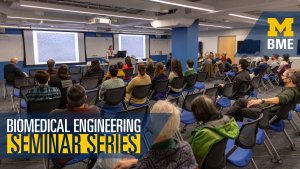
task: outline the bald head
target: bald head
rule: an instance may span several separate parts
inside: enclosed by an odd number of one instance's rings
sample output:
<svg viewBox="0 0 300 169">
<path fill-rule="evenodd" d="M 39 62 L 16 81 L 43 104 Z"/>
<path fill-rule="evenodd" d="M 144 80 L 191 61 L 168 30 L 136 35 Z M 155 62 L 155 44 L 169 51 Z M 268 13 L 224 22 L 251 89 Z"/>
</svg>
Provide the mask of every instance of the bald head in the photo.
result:
<svg viewBox="0 0 300 169">
<path fill-rule="evenodd" d="M 17 64 L 18 62 L 18 58 L 16 57 L 14 57 L 10 59 L 10 62 L 14 64 Z"/>
</svg>

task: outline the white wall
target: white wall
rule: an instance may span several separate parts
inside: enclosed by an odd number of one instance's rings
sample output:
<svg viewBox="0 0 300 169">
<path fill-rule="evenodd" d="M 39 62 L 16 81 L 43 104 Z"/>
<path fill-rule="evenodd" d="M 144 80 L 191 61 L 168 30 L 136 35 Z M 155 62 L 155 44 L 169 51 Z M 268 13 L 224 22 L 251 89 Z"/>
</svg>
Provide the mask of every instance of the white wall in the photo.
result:
<svg viewBox="0 0 300 169">
<path fill-rule="evenodd" d="M 171 51 L 171 39 L 150 39 L 150 55 L 159 55 L 161 50 L 162 54 L 169 54 Z"/>
</svg>

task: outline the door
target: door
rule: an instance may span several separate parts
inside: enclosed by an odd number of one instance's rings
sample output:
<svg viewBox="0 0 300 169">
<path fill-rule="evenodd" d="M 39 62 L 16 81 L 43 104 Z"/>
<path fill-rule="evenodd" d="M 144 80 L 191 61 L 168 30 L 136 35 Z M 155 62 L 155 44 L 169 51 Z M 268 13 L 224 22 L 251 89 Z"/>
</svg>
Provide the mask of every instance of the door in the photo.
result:
<svg viewBox="0 0 300 169">
<path fill-rule="evenodd" d="M 226 52 L 227 54 L 227 58 L 230 58 L 232 61 L 232 63 L 235 63 L 236 46 L 236 36 L 219 36 L 218 39 L 218 53 L 223 54 L 221 53 Z"/>
</svg>

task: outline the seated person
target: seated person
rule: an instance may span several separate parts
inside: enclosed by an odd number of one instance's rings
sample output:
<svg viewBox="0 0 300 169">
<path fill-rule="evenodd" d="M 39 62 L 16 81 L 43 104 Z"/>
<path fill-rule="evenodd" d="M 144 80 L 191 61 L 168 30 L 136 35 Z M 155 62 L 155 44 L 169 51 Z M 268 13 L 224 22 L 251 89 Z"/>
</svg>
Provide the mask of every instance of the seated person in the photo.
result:
<svg viewBox="0 0 300 169">
<path fill-rule="evenodd" d="M 118 71 L 117 77 L 122 77 L 123 80 L 125 76 L 125 74 L 123 70 L 119 70 L 119 69 L 118 65 L 112 65 L 108 68 L 110 69 L 111 68 L 117 69 Z M 104 81 L 110 79 L 111 77 L 110 71 L 107 71 L 107 72 L 104 77 L 103 80 Z M 123 67 L 122 63 L 120 61 L 118 64 Z M 122 64 L 119 64 L 120 63 Z"/>
<path fill-rule="evenodd" d="M 64 64 L 60 66 L 56 74 L 55 74 L 50 77 L 51 79 L 51 84 L 53 84 L 57 82 L 59 82 L 63 80 L 70 80 L 71 78 L 71 77 L 68 70 L 68 66 L 65 64 Z"/>
<path fill-rule="evenodd" d="M 193 114 L 195 118 L 198 122 L 203 122 L 202 126 L 197 127 L 192 131 L 192 135 L 189 139 L 189 142 L 192 148 L 194 155 L 199 166 L 199 168 L 205 168 L 205 160 L 213 145 L 224 139 L 234 139 L 238 137 L 239 133 L 239 128 L 237 124 L 234 119 L 228 116 L 220 114 L 212 100 L 206 96 L 199 96 L 191 103 L 191 107 Z M 220 153 L 224 153 L 225 150 L 220 150 Z M 225 166 L 220 166 L 221 169 Z"/>
<path fill-rule="evenodd" d="M 150 58 L 148 58 L 146 64 L 146 73 L 151 77 L 153 77 L 155 68 L 154 69 L 153 60 Z"/>
<path fill-rule="evenodd" d="M 117 77 L 118 71 L 118 69 L 112 66 L 111 68 L 110 66 L 109 72 L 111 77 L 110 79 L 103 82 L 101 86 L 99 94 L 100 98 L 100 99 L 104 99 L 104 95 L 107 89 L 117 88 L 119 87 L 123 87 L 124 85 L 124 81 L 121 79 Z M 102 107 L 106 103 L 102 102 L 99 102 L 102 103 L 98 106 Z"/>
<path fill-rule="evenodd" d="M 190 59 L 186 61 L 188 70 L 185 72 L 184 73 L 184 77 L 186 78 L 191 75 L 196 74 L 197 74 L 196 70 L 193 68 L 194 64 L 193 60 Z M 186 87 L 187 89 L 192 88 L 194 87 L 192 86 L 187 85 Z"/>
<path fill-rule="evenodd" d="M 283 54 L 282 58 L 283 56 L 283 59 L 280 63 L 278 70 L 278 72 L 280 72 L 282 68 L 283 69 L 287 64 L 288 66 L 290 62 L 289 57 L 290 57 L 289 54 Z"/>
<path fill-rule="evenodd" d="M 154 73 L 154 76 L 152 80 L 152 84 L 151 88 L 152 90 L 157 81 L 168 80 L 168 78 L 164 73 L 164 67 L 162 63 L 157 63 L 156 66 Z M 153 95 L 153 99 L 156 100 L 158 100 L 164 97 L 165 93 L 154 93 Z"/>
<path fill-rule="evenodd" d="M 131 59 L 128 55 L 125 59 L 125 65 L 123 66 L 123 70 L 133 68 L 132 61 L 131 63 Z M 128 80 L 132 77 L 127 76 L 123 79 L 126 80 Z"/>
<path fill-rule="evenodd" d="M 238 71 L 238 72 L 235 76 L 232 81 L 234 83 L 233 87 L 233 91 L 238 91 L 239 88 L 242 83 L 246 81 L 250 81 L 251 79 L 248 71 L 247 70 L 248 65 L 248 61 L 244 59 L 240 59 L 239 62 L 238 67 L 237 65 Z M 220 95 L 222 90 L 224 86 L 224 84 L 218 84 L 219 90 L 218 89 L 218 94 Z M 238 92 L 237 92 L 234 97 L 238 97 L 240 96 Z"/>
<path fill-rule="evenodd" d="M 278 66 L 279 68 L 280 63 L 279 59 L 279 55 L 277 54 L 273 54 L 271 58 L 271 62 L 272 61 L 270 65 L 272 70 L 276 67 Z"/>
<path fill-rule="evenodd" d="M 256 76 L 258 76 L 261 70 L 267 69 L 268 65 L 267 63 L 269 59 L 269 56 L 265 55 L 264 55 L 260 63 L 257 67 L 253 69 L 253 75 L 252 73 L 251 77 Z"/>
<path fill-rule="evenodd" d="M 4 77 L 7 81 L 8 84 L 13 84 L 15 79 L 15 78 L 20 77 L 26 77 L 26 74 L 21 71 L 21 69 L 16 66 L 18 62 L 18 58 L 15 57 L 10 59 L 10 63 L 8 63 L 8 64 L 4 66 Z"/>
<path fill-rule="evenodd" d="M 87 96 L 84 88 L 80 85 L 74 85 L 70 87 L 69 86 L 67 93 L 67 99 L 68 103 L 66 109 L 56 109 L 51 112 L 48 118 L 51 119 L 62 119 L 66 118 L 66 119 L 70 120 L 74 118 L 78 119 L 82 119 L 86 118 L 91 119 L 95 119 L 99 118 L 100 111 L 98 107 L 94 105 L 90 106 L 86 104 L 87 98 Z M 68 161 L 72 160 L 74 158 L 79 155 L 67 155 L 66 153 L 67 158 L 56 158 L 52 159 L 53 163 L 54 166 L 51 168 L 59 169 L 64 168 Z M 72 117 L 72 113 L 74 113 L 73 115 Z M 73 128 L 72 126 L 71 129 Z"/>
<path fill-rule="evenodd" d="M 50 76 L 57 73 L 57 69 L 55 69 L 55 61 L 53 59 L 49 59 L 47 62 L 48 69 L 47 72 L 48 72 Z"/>
<path fill-rule="evenodd" d="M 103 70 L 100 65 L 99 60 L 93 60 L 91 63 L 91 65 L 87 71 L 85 75 L 87 77 L 96 76 L 100 77 L 101 76 L 102 78 L 103 74 Z"/>
<path fill-rule="evenodd" d="M 179 141 L 174 138 L 175 134 L 179 129 L 180 123 L 180 114 L 179 109 L 172 104 L 167 101 L 159 101 L 155 103 L 151 111 L 152 114 L 157 113 L 171 113 L 171 115 L 160 132 L 153 141 L 154 143 L 149 151 L 140 159 L 134 159 L 136 158 L 129 159 L 125 159 L 121 160 L 115 159 L 117 161 L 114 166 L 113 169 L 137 168 L 168 168 L 172 169 L 179 168 L 196 169 L 198 166 L 196 162 L 189 144 L 184 141 Z M 150 121 L 150 128 L 155 127 L 156 122 Z M 93 169 L 98 169 L 100 165 L 97 162 Z M 111 166 L 101 166 L 104 168 L 111 168 Z M 115 160 L 113 159 L 106 159 L 109 160 Z"/>
<path fill-rule="evenodd" d="M 56 99 L 61 97 L 61 93 L 59 89 L 56 87 L 51 87 L 48 85 L 49 79 L 50 81 L 50 76 L 46 71 L 40 70 L 35 73 L 35 80 L 38 85 L 38 87 L 36 88 L 30 89 L 26 95 L 27 101 L 40 101 Z"/>
<path fill-rule="evenodd" d="M 277 96 L 270 98 L 266 98 L 253 100 L 241 99 L 237 100 L 232 106 L 228 112 L 228 114 L 234 116 L 236 120 L 242 121 L 244 117 L 253 119 L 257 119 L 262 111 L 263 108 L 266 107 L 271 104 L 275 104 L 275 105 L 271 110 L 269 114 L 271 119 L 274 115 L 275 115 L 281 106 L 287 106 L 295 104 L 300 103 L 300 89 L 297 85 L 300 81 L 300 71 L 298 70 L 292 69 L 288 69 L 283 73 L 282 78 L 285 85 L 283 89 Z"/>
<path fill-rule="evenodd" d="M 183 77 L 181 62 L 179 60 L 175 59 L 172 62 L 172 70 L 169 75 L 168 80 L 169 78 L 169 85 L 171 85 L 173 79 L 177 77 Z M 171 93 L 172 92 L 180 92 L 182 91 L 182 87 L 181 89 L 177 89 L 173 88 L 170 86 Z"/>
<path fill-rule="evenodd" d="M 138 67 L 138 75 L 131 80 L 126 88 L 126 99 L 125 97 L 126 102 L 129 102 L 135 104 L 144 104 L 146 102 L 147 98 L 138 99 L 133 97 L 132 96 L 132 92 L 135 86 L 140 85 L 146 85 L 151 84 L 151 78 L 146 73 L 146 68 L 144 64 L 139 64 Z"/>
<path fill-rule="evenodd" d="M 125 78 L 125 74 L 123 70 L 124 64 L 121 62 L 119 62 L 117 63 L 118 71 L 117 77 L 122 77 L 123 80 Z"/>
</svg>

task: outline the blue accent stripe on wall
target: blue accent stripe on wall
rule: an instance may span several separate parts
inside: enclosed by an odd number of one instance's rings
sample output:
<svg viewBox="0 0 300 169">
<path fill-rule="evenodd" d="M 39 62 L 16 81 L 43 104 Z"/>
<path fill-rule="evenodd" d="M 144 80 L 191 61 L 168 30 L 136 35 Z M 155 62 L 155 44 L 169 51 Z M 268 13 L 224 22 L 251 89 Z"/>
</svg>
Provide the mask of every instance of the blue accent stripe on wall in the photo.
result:
<svg viewBox="0 0 300 169">
<path fill-rule="evenodd" d="M 4 33 L 0 33 L 1 34 L 22 34 L 22 30 L 20 29 L 15 29 L 5 28 L 5 32 Z"/>
</svg>

